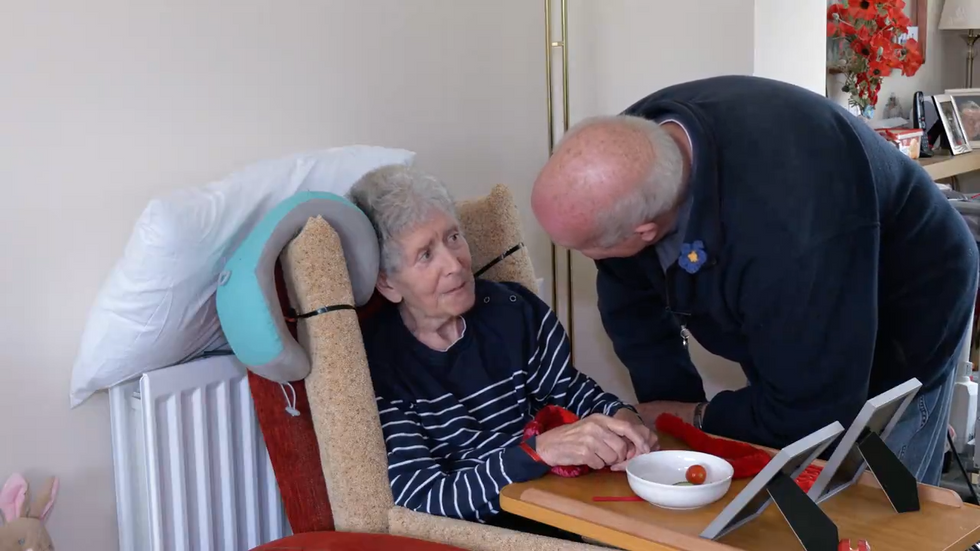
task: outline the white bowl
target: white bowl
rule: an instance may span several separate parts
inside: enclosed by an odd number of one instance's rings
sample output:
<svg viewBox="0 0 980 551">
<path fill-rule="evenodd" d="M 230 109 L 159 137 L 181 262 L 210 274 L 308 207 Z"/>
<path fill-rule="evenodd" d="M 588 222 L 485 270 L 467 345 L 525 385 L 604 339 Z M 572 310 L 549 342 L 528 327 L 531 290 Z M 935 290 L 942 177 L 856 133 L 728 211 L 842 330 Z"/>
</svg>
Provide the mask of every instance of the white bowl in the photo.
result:
<svg viewBox="0 0 980 551">
<path fill-rule="evenodd" d="M 652 452 L 632 459 L 627 465 L 628 482 L 634 493 L 649 503 L 667 509 L 686 510 L 700 508 L 716 501 L 725 495 L 730 487 L 734 471 L 732 465 L 720 457 L 693 451 L 670 450 Z M 706 479 L 702 485 L 673 485 L 679 482 L 686 482 L 686 470 L 693 465 L 702 465 L 706 471 Z"/>
</svg>

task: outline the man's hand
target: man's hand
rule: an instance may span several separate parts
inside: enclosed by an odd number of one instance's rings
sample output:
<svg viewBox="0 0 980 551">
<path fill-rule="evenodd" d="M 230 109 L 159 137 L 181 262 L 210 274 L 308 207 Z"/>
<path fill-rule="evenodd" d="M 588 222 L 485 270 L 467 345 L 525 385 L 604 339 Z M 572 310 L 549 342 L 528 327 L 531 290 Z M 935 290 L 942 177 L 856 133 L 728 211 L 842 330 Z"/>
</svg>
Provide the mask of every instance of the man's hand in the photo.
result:
<svg viewBox="0 0 980 551">
<path fill-rule="evenodd" d="M 657 417 L 664 413 L 669 413 L 678 417 L 683 421 L 689 424 L 693 424 L 693 416 L 698 403 L 691 403 L 667 401 L 656 401 L 637 405 L 637 408 L 646 426 L 654 428 Z"/>
<path fill-rule="evenodd" d="M 628 409 L 624 408 L 619 410 L 614 414 L 614 418 L 623 420 L 636 426 L 639 431 L 645 436 L 649 446 L 649 451 L 655 451 L 659 449 L 658 437 L 655 432 L 644 425 L 641 416 Z M 630 442 L 627 453 L 626 459 L 611 466 L 611 470 L 616 471 L 624 471 L 628 462 L 633 458 L 646 452 L 638 452 L 637 448 Z"/>
<path fill-rule="evenodd" d="M 536 443 L 536 452 L 549 466 L 572 466 L 587 465 L 596 470 L 625 461 L 629 453 L 629 447 L 634 446 L 634 453 L 649 453 L 649 431 L 639 424 L 598 414 L 593 414 L 575 423 L 559 427 L 537 436 Z"/>
</svg>

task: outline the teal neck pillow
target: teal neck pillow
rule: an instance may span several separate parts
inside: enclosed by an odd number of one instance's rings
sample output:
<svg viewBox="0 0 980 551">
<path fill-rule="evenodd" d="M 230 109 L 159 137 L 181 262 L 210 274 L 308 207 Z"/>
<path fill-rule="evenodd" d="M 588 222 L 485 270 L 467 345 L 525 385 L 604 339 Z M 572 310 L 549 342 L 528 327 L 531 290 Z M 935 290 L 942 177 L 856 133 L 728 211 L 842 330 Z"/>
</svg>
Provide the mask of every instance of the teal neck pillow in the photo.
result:
<svg viewBox="0 0 980 551">
<path fill-rule="evenodd" d="M 216 299 L 217 313 L 224 333 L 237 358 L 256 374 L 281 384 L 304 379 L 310 372 L 309 356 L 292 337 L 287 326 L 276 289 L 274 272 L 276 263 L 284 247 L 296 237 L 311 217 L 321 216 L 335 230 L 341 239 L 356 306 L 364 305 L 372 296 L 378 275 L 380 255 L 377 236 L 367 216 L 347 199 L 331 193 L 317 192 L 301 192 L 285 200 L 268 212 L 231 256 L 219 278 Z M 323 305 L 345 307 L 350 305 Z"/>
</svg>

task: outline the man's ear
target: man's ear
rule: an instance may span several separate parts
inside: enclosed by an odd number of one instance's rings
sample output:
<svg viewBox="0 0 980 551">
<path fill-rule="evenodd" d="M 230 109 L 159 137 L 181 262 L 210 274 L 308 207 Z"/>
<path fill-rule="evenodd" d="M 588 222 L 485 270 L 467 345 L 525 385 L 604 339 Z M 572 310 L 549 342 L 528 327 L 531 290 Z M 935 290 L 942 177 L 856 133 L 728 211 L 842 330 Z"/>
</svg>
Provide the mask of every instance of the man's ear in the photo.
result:
<svg viewBox="0 0 980 551">
<path fill-rule="evenodd" d="M 659 226 L 654 222 L 647 222 L 636 227 L 634 232 L 639 235 L 641 240 L 647 243 L 653 242 L 659 236 Z"/>
<path fill-rule="evenodd" d="M 391 284 L 388 277 L 384 272 L 380 272 L 378 278 L 376 289 L 389 301 L 396 304 L 402 301 L 403 297 Z"/>
</svg>

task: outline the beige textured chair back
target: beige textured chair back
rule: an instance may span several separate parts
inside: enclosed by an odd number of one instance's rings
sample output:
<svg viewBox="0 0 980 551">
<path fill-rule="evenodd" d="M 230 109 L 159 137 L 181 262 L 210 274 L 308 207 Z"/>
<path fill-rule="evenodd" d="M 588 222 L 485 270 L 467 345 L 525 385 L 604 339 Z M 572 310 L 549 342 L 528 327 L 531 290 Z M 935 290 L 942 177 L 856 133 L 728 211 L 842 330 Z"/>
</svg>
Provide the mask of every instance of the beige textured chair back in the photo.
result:
<svg viewBox="0 0 980 551">
<path fill-rule="evenodd" d="M 306 319 L 297 324 L 299 341 L 310 355 L 312 370 L 305 382 L 323 470 L 337 531 L 380 533 L 388 533 L 387 515 L 394 502 L 387 477 L 387 461 L 375 398 L 356 311 L 340 310 Z M 321 218 L 311 218 L 297 238 L 287 246 L 281 259 L 284 277 L 291 302 L 298 311 L 312 311 L 327 305 L 353 304 L 353 296 L 339 235 Z"/>
<path fill-rule="evenodd" d="M 487 268 L 480 278 L 495 281 L 510 281 L 519 283 L 536 293 L 535 275 L 528 251 L 524 243 L 519 211 L 508 188 L 498 183 L 491 191 L 489 195 L 475 199 L 462 201 L 457 204 L 458 213 L 473 259 L 473 268 L 475 272 Z"/>
</svg>

